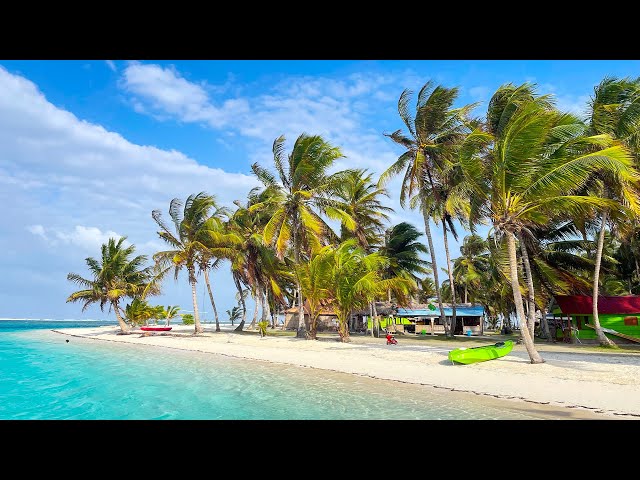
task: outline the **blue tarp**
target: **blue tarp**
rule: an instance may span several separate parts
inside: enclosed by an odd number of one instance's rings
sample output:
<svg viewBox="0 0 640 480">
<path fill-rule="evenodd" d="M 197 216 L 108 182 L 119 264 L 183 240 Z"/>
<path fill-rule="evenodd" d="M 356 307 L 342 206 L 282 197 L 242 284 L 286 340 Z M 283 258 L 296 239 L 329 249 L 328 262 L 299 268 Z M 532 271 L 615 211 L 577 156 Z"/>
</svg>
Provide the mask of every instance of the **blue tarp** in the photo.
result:
<svg viewBox="0 0 640 480">
<path fill-rule="evenodd" d="M 403 317 L 425 316 L 440 317 L 440 311 L 438 307 L 434 311 L 426 309 L 416 309 L 412 310 L 410 309 L 398 308 L 398 316 Z M 456 316 L 475 316 L 479 317 L 483 316 L 483 306 L 476 306 L 474 307 L 456 307 Z M 445 316 L 452 316 L 452 309 L 448 307 L 444 307 Z"/>
</svg>

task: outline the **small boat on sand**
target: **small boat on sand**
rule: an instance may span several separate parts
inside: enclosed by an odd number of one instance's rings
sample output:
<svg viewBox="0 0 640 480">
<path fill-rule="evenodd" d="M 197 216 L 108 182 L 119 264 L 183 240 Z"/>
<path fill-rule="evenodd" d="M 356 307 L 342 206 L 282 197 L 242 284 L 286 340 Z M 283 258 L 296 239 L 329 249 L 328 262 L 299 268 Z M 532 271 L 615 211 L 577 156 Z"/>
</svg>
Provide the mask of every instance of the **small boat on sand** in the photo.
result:
<svg viewBox="0 0 640 480">
<path fill-rule="evenodd" d="M 500 342 L 490 345 L 468 348 L 458 348 L 450 351 L 448 355 L 449 360 L 456 363 L 465 364 L 469 364 L 500 358 L 510 353 L 513 347 L 513 340 L 508 340 L 504 342 Z"/>
<path fill-rule="evenodd" d="M 169 331 L 173 328 L 170 326 L 145 326 L 139 328 L 143 331 Z"/>
</svg>

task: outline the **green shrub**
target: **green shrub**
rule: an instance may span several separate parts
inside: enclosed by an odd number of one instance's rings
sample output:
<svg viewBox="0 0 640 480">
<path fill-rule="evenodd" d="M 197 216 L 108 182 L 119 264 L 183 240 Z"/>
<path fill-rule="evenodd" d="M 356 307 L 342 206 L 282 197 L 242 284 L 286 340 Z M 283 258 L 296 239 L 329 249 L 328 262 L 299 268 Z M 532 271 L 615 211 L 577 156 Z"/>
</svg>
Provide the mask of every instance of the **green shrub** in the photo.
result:
<svg viewBox="0 0 640 480">
<path fill-rule="evenodd" d="M 194 318 L 192 314 L 184 314 L 182 317 L 182 321 L 184 325 L 193 325 L 194 323 Z"/>
<path fill-rule="evenodd" d="M 261 337 L 265 337 L 267 334 L 267 329 L 269 322 L 267 321 L 261 321 L 257 323 Z"/>
</svg>

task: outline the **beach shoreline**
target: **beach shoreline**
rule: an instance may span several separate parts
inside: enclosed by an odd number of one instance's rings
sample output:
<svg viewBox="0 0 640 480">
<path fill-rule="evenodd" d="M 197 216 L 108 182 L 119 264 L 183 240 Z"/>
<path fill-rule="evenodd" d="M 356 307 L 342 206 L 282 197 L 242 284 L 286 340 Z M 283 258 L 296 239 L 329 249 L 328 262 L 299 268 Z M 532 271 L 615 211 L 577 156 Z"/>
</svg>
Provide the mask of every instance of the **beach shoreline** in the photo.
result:
<svg viewBox="0 0 640 480">
<path fill-rule="evenodd" d="M 52 330 L 57 333 L 79 338 L 186 350 L 350 374 L 382 380 L 387 380 L 485 396 L 491 398 L 525 402 L 533 408 L 537 406 L 551 406 L 590 412 L 601 418 L 640 419 L 640 398 L 637 394 L 640 384 L 640 355 L 633 353 L 618 353 L 582 352 L 576 349 L 560 349 L 542 352 L 546 362 L 539 365 L 531 365 L 523 345 L 516 345 L 508 356 L 498 360 L 469 365 L 451 365 L 446 356 L 451 347 L 441 342 L 412 342 L 400 340 L 399 345 L 387 346 L 382 338 L 354 336 L 351 343 L 344 344 L 332 338 L 309 341 L 281 336 L 269 336 L 262 338 L 254 332 L 235 333 L 231 325 L 224 325 L 221 332 L 213 332 L 214 325 L 207 324 L 205 333 L 193 335 L 193 326 L 174 325 L 171 334 L 157 333 L 147 335 L 137 330 L 129 335 L 118 335 L 119 328 L 113 326 L 61 329 Z"/>
</svg>

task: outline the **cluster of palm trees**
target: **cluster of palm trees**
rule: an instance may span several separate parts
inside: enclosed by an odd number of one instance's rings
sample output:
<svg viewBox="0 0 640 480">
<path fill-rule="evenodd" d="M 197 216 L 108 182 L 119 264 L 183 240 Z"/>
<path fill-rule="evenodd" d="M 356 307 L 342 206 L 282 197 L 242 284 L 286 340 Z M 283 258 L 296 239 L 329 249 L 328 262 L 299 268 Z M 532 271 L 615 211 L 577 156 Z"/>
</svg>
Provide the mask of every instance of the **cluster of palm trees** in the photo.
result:
<svg viewBox="0 0 640 480">
<path fill-rule="evenodd" d="M 135 257 L 135 270 L 107 266 L 115 240 L 104 246 L 102 263 L 87 258 L 94 281 L 70 273 L 68 278 L 88 288 L 70 295 L 68 301 L 98 302 L 113 308 L 123 329 L 121 299 L 155 295 L 166 272 L 186 269 L 192 289 L 195 332 L 202 332 L 195 291 L 199 273 L 203 274 L 219 331 L 219 322 L 209 272 L 228 263 L 238 294 L 239 306 L 233 311 L 242 331 L 247 317 L 246 296 L 251 295 L 255 301 L 252 325 L 256 324 L 260 305 L 263 323 L 284 307 L 297 306 L 298 337 L 315 339 L 318 315 L 329 304 L 338 317 L 340 339 L 349 341 L 348 321 L 354 309 L 369 308 L 375 318 L 375 300 L 394 300 L 399 304 L 436 297 L 444 330 L 453 337 L 458 299 L 482 303 L 489 315 L 515 316 L 521 326 L 521 336 L 532 363 L 544 362 L 532 342 L 536 311 L 545 311 L 553 294 L 590 292 L 594 300 L 594 325 L 601 344 L 611 343 L 600 327 L 597 314 L 597 298 L 600 293 L 640 292 L 640 253 L 638 148 L 640 140 L 640 80 L 605 78 L 595 89 L 585 119 L 557 110 L 551 96 L 538 94 L 534 85 L 503 85 L 494 93 L 482 118 L 472 116 L 477 104 L 455 107 L 459 90 L 427 82 L 415 98 L 408 89 L 399 96 L 398 111 L 405 128 L 386 135 L 404 149 L 399 157 L 376 181 L 369 171 L 351 169 L 335 172 L 333 166 L 343 153 L 320 136 L 301 134 L 287 154 L 282 136 L 273 143 L 273 170 L 254 163 L 252 170 L 263 186 L 250 191 L 245 201 L 236 201 L 234 211 L 220 206 L 214 197 L 203 192 L 169 203 L 170 227 L 157 209 L 151 213 L 169 250 L 155 253 L 153 267 L 142 268 L 144 257 Z M 428 245 L 420 243 L 421 233 L 408 223 L 388 226 L 390 208 L 383 205 L 388 180 L 401 173 L 400 205 L 421 211 Z M 430 222 L 441 227 L 447 279 L 441 283 Z M 462 241 L 461 256 L 452 261 L 448 245 L 450 233 L 457 240 L 459 227 L 472 232 Z M 452 324 L 447 323 L 443 301 L 452 303 Z M 477 227 L 490 226 L 488 239 L 478 236 Z M 430 253 L 430 262 L 421 257 Z"/>
</svg>

